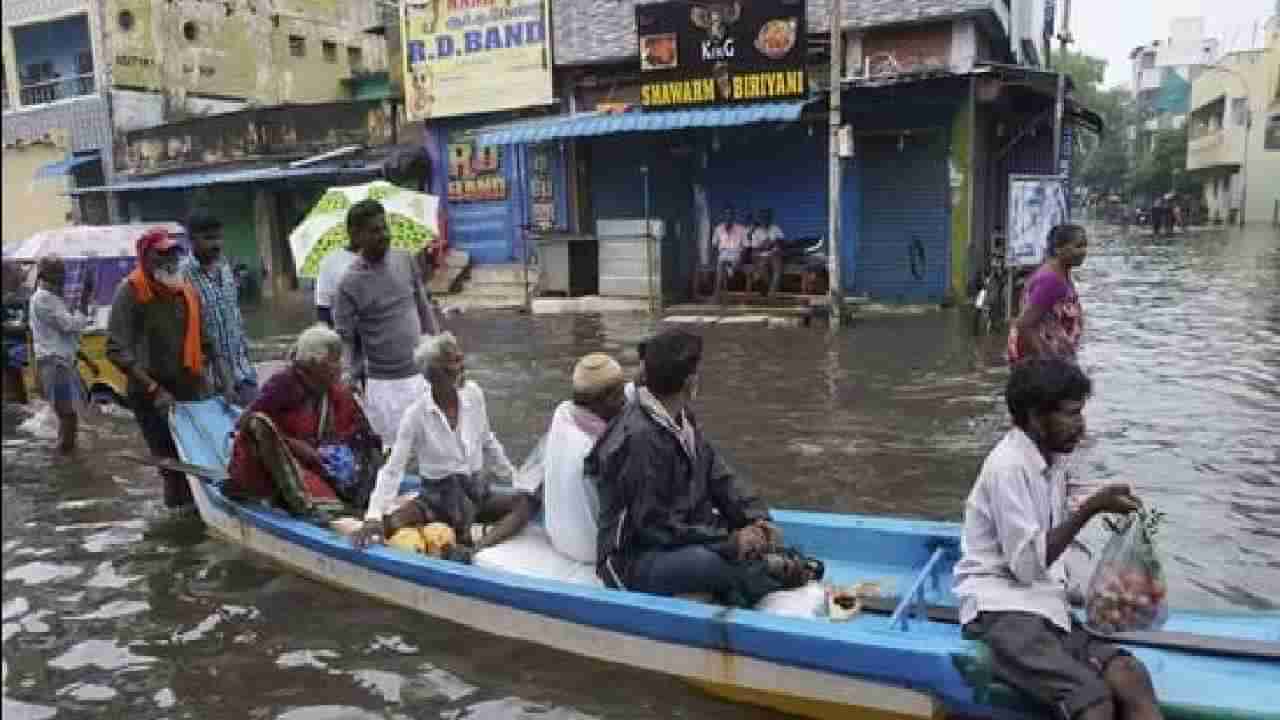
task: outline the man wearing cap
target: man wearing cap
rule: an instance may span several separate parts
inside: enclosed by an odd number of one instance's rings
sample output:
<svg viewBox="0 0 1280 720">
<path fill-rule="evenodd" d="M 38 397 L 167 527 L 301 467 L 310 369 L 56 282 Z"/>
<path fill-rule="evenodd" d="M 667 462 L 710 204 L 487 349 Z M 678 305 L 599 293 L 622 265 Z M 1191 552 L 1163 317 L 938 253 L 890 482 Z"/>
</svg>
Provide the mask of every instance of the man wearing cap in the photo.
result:
<svg viewBox="0 0 1280 720">
<path fill-rule="evenodd" d="M 597 558 L 599 499 L 594 481 L 585 474 L 584 461 L 610 421 L 621 412 L 627 401 L 624 389 L 626 382 L 620 363 L 604 353 L 592 353 L 581 358 L 574 368 L 572 380 L 573 400 L 560 402 L 544 440 L 541 463 L 530 463 L 516 475 L 514 482 L 518 494 L 513 511 L 488 532 L 477 545 L 477 550 L 496 545 L 517 534 L 541 509 L 543 523 L 552 547 L 561 554 L 577 562 L 594 566 Z"/>
<path fill-rule="evenodd" d="M 177 460 L 177 452 L 168 424 L 168 412 L 174 401 L 196 401 L 208 395 L 208 388 L 204 378 L 206 357 L 211 350 L 201 331 L 201 311 L 197 293 L 186 280 L 180 268 L 181 249 L 174 238 L 162 229 L 152 229 L 137 241 L 138 266 L 121 282 L 114 297 L 108 329 L 107 356 L 128 378 L 128 400 L 145 441 L 154 456 Z M 190 510 L 193 500 L 185 476 L 171 470 L 162 470 L 165 503 L 168 508 Z"/>
<path fill-rule="evenodd" d="M 239 285 L 232 269 L 223 256 L 223 224 L 217 217 L 197 212 L 190 218 L 187 229 L 192 241 L 192 257 L 186 259 L 182 266 L 185 277 L 199 296 L 202 330 L 212 349 L 206 367 L 211 385 L 232 404 L 241 407 L 248 407 L 259 393 L 257 373 L 249 358 L 246 334 L 239 307 Z"/>
<path fill-rule="evenodd" d="M 55 255 L 39 259 L 38 263 L 37 288 L 30 301 L 29 317 L 38 375 L 44 396 L 53 408 L 58 419 L 58 451 L 65 454 L 75 449 L 78 426 L 78 411 L 85 400 L 76 360 L 83 356 L 80 351 L 80 334 L 91 322 L 85 313 L 93 288 L 91 281 L 85 282 L 80 295 L 79 312 L 69 310 L 63 296 L 67 272 L 63 260 Z"/>
</svg>

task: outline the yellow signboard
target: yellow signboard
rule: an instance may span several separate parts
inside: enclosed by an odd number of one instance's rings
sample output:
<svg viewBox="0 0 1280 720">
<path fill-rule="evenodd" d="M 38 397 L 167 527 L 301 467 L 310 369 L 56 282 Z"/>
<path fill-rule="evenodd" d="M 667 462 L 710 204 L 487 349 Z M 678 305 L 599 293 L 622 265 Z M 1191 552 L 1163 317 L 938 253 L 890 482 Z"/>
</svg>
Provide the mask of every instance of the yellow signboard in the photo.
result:
<svg viewBox="0 0 1280 720">
<path fill-rule="evenodd" d="M 402 0 L 401 11 L 405 103 L 409 119 L 414 121 L 550 104 L 552 100 L 552 61 L 549 44 L 549 0 Z"/>
</svg>

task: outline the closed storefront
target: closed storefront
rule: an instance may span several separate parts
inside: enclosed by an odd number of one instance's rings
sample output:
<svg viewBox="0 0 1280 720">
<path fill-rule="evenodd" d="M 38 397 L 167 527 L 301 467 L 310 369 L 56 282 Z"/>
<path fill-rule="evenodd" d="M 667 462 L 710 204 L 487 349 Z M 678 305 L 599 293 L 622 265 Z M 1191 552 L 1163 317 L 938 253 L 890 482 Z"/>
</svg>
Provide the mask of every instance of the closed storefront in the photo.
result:
<svg viewBox="0 0 1280 720">
<path fill-rule="evenodd" d="M 921 132 L 909 134 L 879 135 L 859 139 L 857 160 L 860 197 L 858 232 L 854 245 L 856 254 L 854 291 L 878 299 L 896 302 L 942 302 L 946 296 L 950 263 L 949 240 L 950 217 L 947 136 L 941 132 Z"/>
</svg>

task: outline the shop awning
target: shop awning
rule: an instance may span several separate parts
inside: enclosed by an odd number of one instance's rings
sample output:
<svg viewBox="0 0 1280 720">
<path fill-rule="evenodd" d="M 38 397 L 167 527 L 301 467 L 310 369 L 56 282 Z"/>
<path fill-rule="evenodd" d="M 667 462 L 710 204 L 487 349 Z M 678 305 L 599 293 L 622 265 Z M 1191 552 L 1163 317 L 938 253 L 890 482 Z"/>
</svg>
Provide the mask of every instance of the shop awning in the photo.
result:
<svg viewBox="0 0 1280 720">
<path fill-rule="evenodd" d="M 363 179 L 382 174 L 382 168 L 380 164 L 352 166 L 346 165 L 335 166 L 331 165 L 293 168 L 274 167 L 228 170 L 213 170 L 180 172 L 158 177 L 132 180 L 109 185 L 73 189 L 70 194 L 77 195 L 92 193 L 176 190 L 225 184 L 249 184 L 299 179 L 320 179 L 332 177 L 351 176 Z"/>
<path fill-rule="evenodd" d="M 45 164 L 37 169 L 34 178 L 38 180 L 71 174 L 76 167 L 99 161 L 100 154 L 98 150 L 71 153 L 63 160 Z"/>
<path fill-rule="evenodd" d="M 505 145 L 538 143 L 561 138 L 596 136 L 627 133 L 658 132 L 690 128 L 739 126 L 765 122 L 793 122 L 799 119 L 806 102 L 795 102 L 701 109 L 616 113 L 597 112 L 513 122 L 478 129 L 469 134 L 481 145 Z"/>
</svg>

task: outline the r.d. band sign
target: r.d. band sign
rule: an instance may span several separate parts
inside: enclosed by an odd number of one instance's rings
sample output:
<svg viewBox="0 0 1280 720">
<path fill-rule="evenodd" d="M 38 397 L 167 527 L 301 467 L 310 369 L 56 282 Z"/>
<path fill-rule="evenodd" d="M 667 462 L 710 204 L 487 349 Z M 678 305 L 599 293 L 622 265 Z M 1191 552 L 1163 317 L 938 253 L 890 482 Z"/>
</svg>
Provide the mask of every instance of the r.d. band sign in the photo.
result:
<svg viewBox="0 0 1280 720">
<path fill-rule="evenodd" d="M 763 0 L 699 3 L 681 1 L 636 5 L 639 53 L 644 80 L 641 90 L 642 106 L 656 108 L 800 99 L 809 95 L 805 67 L 807 52 L 807 31 L 804 0 Z"/>
</svg>

